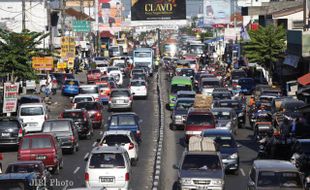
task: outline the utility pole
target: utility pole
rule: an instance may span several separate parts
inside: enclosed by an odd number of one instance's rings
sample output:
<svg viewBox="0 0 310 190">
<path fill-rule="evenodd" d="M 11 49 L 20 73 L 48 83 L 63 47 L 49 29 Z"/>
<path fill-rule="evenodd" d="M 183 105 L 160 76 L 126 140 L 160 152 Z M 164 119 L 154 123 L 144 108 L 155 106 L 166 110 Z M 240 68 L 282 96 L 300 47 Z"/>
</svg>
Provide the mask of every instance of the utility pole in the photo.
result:
<svg viewBox="0 0 310 190">
<path fill-rule="evenodd" d="M 61 15 L 62 19 L 61 24 L 61 28 L 62 36 L 65 36 L 65 7 L 66 5 L 65 0 L 61 0 L 61 4 L 60 2 L 61 8 Z"/>
<path fill-rule="evenodd" d="M 48 0 L 46 6 L 47 10 L 47 25 L 48 23 L 47 29 L 49 33 L 49 50 L 53 50 L 53 34 L 51 20 L 52 20 L 51 17 L 51 8 L 50 3 Z M 45 46 L 45 43 L 44 44 Z"/>
<path fill-rule="evenodd" d="M 26 8 L 25 7 L 26 5 L 25 1 L 27 0 L 22 0 L 22 30 L 23 32 L 26 28 Z"/>
</svg>

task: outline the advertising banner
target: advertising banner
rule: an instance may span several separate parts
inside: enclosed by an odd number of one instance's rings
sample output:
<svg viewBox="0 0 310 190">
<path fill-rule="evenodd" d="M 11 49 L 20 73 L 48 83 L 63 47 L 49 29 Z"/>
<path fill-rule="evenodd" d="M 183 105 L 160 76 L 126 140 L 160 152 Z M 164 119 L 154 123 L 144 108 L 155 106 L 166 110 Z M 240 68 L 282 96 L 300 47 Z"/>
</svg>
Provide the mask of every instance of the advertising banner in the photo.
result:
<svg viewBox="0 0 310 190">
<path fill-rule="evenodd" d="M 109 31 L 113 34 L 120 31 L 122 25 L 123 15 L 124 8 L 122 3 L 121 0 L 99 0 L 98 7 L 98 13 L 99 31 Z"/>
<path fill-rule="evenodd" d="M 310 32 L 308 31 L 304 32 L 303 31 L 302 38 L 302 56 L 305 57 L 310 57 Z"/>
<path fill-rule="evenodd" d="M 32 57 L 32 68 L 36 70 L 53 70 L 54 67 L 53 62 L 53 57 Z"/>
<path fill-rule="evenodd" d="M 228 24 L 230 23 L 231 11 L 231 0 L 204 0 L 203 6 L 204 20 L 205 25 L 210 26 L 214 25 L 215 24 Z"/>
<path fill-rule="evenodd" d="M 88 6 L 92 7 L 94 4 L 94 0 L 66 0 L 65 3 L 66 7 L 80 7 L 82 5 L 85 7 L 90 7 Z"/>
<path fill-rule="evenodd" d="M 154 0 L 131 0 L 131 20 L 133 21 L 148 20 L 175 20 L 186 19 L 186 0 Z"/>
<path fill-rule="evenodd" d="M 9 113 L 16 112 L 17 104 L 18 95 L 19 87 L 19 83 L 11 84 L 13 83 L 4 83 L 4 92 L 3 109 L 3 113 Z"/>
<path fill-rule="evenodd" d="M 69 59 L 67 58 L 71 57 L 74 57 L 75 55 L 75 41 L 74 37 L 70 37 L 66 36 L 67 37 L 62 37 L 61 42 L 61 58 Z"/>
</svg>

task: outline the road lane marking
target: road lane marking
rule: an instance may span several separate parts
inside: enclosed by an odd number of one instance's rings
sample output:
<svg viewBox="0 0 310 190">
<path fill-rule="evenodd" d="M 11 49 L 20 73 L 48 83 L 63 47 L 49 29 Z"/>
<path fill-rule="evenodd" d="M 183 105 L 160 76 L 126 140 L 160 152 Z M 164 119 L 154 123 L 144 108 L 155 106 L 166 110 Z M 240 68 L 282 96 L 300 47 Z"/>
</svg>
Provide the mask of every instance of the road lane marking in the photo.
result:
<svg viewBox="0 0 310 190">
<path fill-rule="evenodd" d="M 84 157 L 84 161 L 89 155 L 89 153 L 86 153 Z"/>
<path fill-rule="evenodd" d="M 245 173 L 243 169 L 241 167 L 240 169 L 242 176 L 245 176 Z"/>
<path fill-rule="evenodd" d="M 80 167 L 78 167 L 74 170 L 73 174 L 75 174 L 79 171 Z"/>
<path fill-rule="evenodd" d="M 93 147 L 95 147 L 97 143 L 98 142 L 94 142 L 92 146 Z"/>
</svg>

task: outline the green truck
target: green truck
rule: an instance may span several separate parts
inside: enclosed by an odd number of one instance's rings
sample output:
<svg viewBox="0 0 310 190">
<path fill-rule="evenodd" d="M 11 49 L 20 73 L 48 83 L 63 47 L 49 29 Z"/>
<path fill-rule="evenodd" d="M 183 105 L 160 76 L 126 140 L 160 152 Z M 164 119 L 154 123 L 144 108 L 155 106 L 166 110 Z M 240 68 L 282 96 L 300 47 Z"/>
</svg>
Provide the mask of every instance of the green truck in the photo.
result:
<svg viewBox="0 0 310 190">
<path fill-rule="evenodd" d="M 182 76 L 174 76 L 171 81 L 169 96 L 169 101 L 168 106 L 167 106 L 170 110 L 174 108 L 176 100 L 176 95 L 178 91 L 193 91 L 193 86 L 191 78 Z"/>
</svg>

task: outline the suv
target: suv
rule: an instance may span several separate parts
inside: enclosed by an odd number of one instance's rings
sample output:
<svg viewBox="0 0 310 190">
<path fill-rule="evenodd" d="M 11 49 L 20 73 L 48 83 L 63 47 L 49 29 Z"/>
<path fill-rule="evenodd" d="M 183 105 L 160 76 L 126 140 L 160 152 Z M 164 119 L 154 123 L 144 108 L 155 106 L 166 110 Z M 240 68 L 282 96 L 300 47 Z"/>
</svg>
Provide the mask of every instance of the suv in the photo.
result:
<svg viewBox="0 0 310 190">
<path fill-rule="evenodd" d="M 301 175 L 297 168 L 291 163 L 287 161 L 273 160 L 255 160 L 252 167 L 250 171 L 247 189 L 250 190 L 276 189 L 286 189 L 303 190 L 303 180 Z"/>
<path fill-rule="evenodd" d="M 17 158 L 20 161 L 24 161 L 39 160 L 43 161 L 44 164 L 46 168 L 50 171 L 52 171 L 52 173 L 59 174 L 59 170 L 63 167 L 63 158 L 61 149 L 56 139 L 52 133 L 36 133 L 34 134 L 28 134 L 23 138 L 19 147 Z"/>
<path fill-rule="evenodd" d="M 175 169 L 178 169 L 178 189 L 186 189 L 190 190 L 203 189 L 213 189 L 220 190 L 224 189 L 224 182 L 225 174 L 223 166 L 221 159 L 221 154 L 216 150 L 215 145 L 212 139 L 197 137 L 191 137 L 189 144 L 189 149 L 184 151 L 179 166 L 174 166 Z"/>
<path fill-rule="evenodd" d="M 223 107 L 224 108 L 214 108 L 211 110 L 213 114 L 216 119 L 216 128 L 223 129 L 227 129 L 234 133 L 235 134 L 237 134 L 238 124 L 237 116 L 235 110 L 231 108 L 227 108 Z"/>
<path fill-rule="evenodd" d="M 36 173 L 8 173 L 10 174 L 6 174 L 0 175 L 0 190 L 44 190 L 47 188 L 44 186 L 44 183 L 40 184 L 40 183 L 34 185 L 33 182 L 36 182 L 34 181 L 38 180 L 38 174 Z"/>
<path fill-rule="evenodd" d="M 86 160 L 87 162 L 85 170 L 85 180 L 87 188 L 97 187 L 101 187 L 103 186 L 110 189 L 129 190 L 129 182 L 130 178 L 131 170 L 130 160 L 127 152 L 124 148 L 116 146 L 107 147 L 95 147 L 92 151 L 89 156 Z"/>
<path fill-rule="evenodd" d="M 130 110 L 132 109 L 133 99 L 132 95 L 130 91 L 131 90 L 125 89 L 113 89 L 111 92 L 108 107 L 109 110 L 118 109 L 126 109 Z"/>
<path fill-rule="evenodd" d="M 24 135 L 24 131 L 23 124 L 17 118 L 11 117 L 3 117 L 5 118 L 0 118 L 0 145 L 13 145 L 18 146 L 21 139 Z"/>
<path fill-rule="evenodd" d="M 191 136 L 199 136 L 203 130 L 213 128 L 215 128 L 216 122 L 214 117 L 212 113 L 209 109 L 199 108 L 190 108 L 188 112 L 184 130 L 185 130 L 185 135 L 186 139 L 184 140 L 188 141 Z"/>
<path fill-rule="evenodd" d="M 60 143 L 62 150 L 69 150 L 72 154 L 78 150 L 79 148 L 78 136 L 78 132 L 74 123 L 72 119 L 60 119 L 56 120 L 49 120 L 44 122 L 43 127 L 43 132 L 50 132 L 55 134 L 55 136 Z"/>
<path fill-rule="evenodd" d="M 82 102 L 86 102 L 95 101 L 94 97 L 90 95 L 78 95 L 74 96 L 74 97 L 71 102 L 72 108 L 72 109 L 76 108 L 76 104 Z"/>
<path fill-rule="evenodd" d="M 22 104 L 19 108 L 17 115 L 19 119 L 21 119 L 24 124 L 25 124 L 25 128 L 26 132 L 40 132 L 42 129 L 42 125 L 43 123 L 48 117 L 47 109 L 44 103 L 30 103 L 28 104 Z"/>
<path fill-rule="evenodd" d="M 93 134 L 93 126 L 90 118 L 86 110 L 84 109 L 74 109 L 70 110 L 65 110 L 65 111 L 61 113 L 60 118 L 68 118 L 73 119 L 75 125 L 76 125 L 78 133 L 80 137 L 86 137 L 87 139 L 91 139 L 91 137 Z"/>
<path fill-rule="evenodd" d="M 99 89 L 97 85 L 80 85 L 80 94 L 78 95 L 86 95 L 93 96 L 95 100 L 95 101 L 99 101 Z"/>
<path fill-rule="evenodd" d="M 174 130 L 180 128 L 178 127 L 183 127 L 184 129 L 184 125 L 187 117 L 188 110 L 193 106 L 195 98 L 178 98 L 176 102 L 175 106 L 173 110 L 171 118 L 172 118 L 171 128 Z"/>
<path fill-rule="evenodd" d="M 234 109 L 237 115 L 238 121 L 238 127 L 241 128 L 245 125 L 246 113 L 246 105 L 243 105 L 242 101 L 236 100 L 220 100 L 216 102 L 214 102 L 214 107 L 226 107 Z"/>
<path fill-rule="evenodd" d="M 130 160 L 132 165 L 136 165 L 138 160 L 138 144 L 135 139 L 135 137 L 132 132 L 124 130 L 125 131 L 121 130 L 116 131 L 112 130 L 111 131 L 107 131 L 104 133 L 102 138 L 97 140 L 99 142 L 99 146 L 112 146 L 119 145 L 125 149 L 126 149 L 129 155 Z"/>
</svg>

